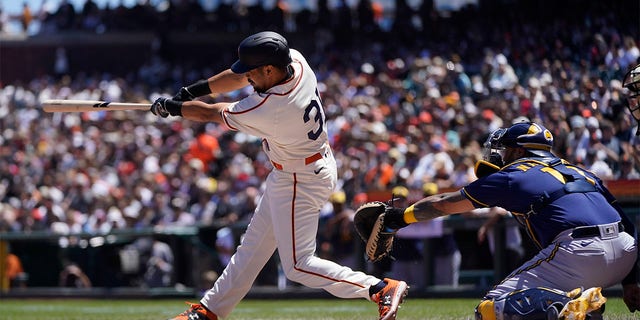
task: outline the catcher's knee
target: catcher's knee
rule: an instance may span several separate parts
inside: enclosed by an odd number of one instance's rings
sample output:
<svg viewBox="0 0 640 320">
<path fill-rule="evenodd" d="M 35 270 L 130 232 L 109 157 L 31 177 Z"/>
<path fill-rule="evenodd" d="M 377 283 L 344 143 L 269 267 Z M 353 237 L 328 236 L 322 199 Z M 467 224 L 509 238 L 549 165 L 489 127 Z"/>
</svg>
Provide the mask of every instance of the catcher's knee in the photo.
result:
<svg viewBox="0 0 640 320">
<path fill-rule="evenodd" d="M 567 302 L 571 300 L 571 295 L 562 291 L 543 287 L 533 288 L 511 292 L 494 299 L 488 299 L 481 301 L 475 310 L 475 316 L 477 320 L 491 320 L 502 319 L 506 320 L 527 319 L 557 319 L 557 315 Z"/>
<path fill-rule="evenodd" d="M 484 300 L 480 302 L 480 303 L 475 309 L 475 316 L 476 320 L 496 320 L 496 317 L 494 309 L 494 301 L 492 300 Z"/>
</svg>

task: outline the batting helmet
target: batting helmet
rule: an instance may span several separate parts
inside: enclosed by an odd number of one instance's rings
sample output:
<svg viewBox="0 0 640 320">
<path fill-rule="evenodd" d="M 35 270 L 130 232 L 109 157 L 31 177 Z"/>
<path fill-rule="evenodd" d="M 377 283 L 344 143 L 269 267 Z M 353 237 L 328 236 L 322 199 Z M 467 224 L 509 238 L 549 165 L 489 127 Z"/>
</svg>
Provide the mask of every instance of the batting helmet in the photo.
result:
<svg viewBox="0 0 640 320">
<path fill-rule="evenodd" d="M 235 73 L 244 73 L 261 66 L 267 65 L 284 66 L 288 65 L 292 61 L 287 40 L 277 32 L 265 31 L 257 33 L 246 38 L 239 44 L 238 51 L 238 60 L 231 66 L 231 70 Z"/>
<path fill-rule="evenodd" d="M 499 149 L 521 147 L 534 154 L 543 157 L 554 156 L 551 152 L 553 144 L 553 136 L 550 131 L 541 125 L 530 122 L 521 122 L 515 124 L 508 128 L 502 128 L 495 131 L 489 136 L 485 146 L 491 149 Z"/>
</svg>

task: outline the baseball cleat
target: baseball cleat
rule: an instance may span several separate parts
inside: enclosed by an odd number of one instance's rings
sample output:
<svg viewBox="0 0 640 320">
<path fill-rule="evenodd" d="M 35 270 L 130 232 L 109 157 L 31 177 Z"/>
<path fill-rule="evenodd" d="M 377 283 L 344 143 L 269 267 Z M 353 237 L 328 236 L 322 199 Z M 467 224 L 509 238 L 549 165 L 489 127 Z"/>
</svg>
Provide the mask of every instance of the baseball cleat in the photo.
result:
<svg viewBox="0 0 640 320">
<path fill-rule="evenodd" d="M 396 319 L 396 316 L 399 306 L 404 300 L 408 292 L 408 287 L 406 282 L 385 278 L 383 281 L 387 284 L 381 291 L 371 296 L 372 300 L 378 304 L 379 312 L 379 320 L 391 320 Z"/>
<path fill-rule="evenodd" d="M 583 320 L 587 319 L 587 315 L 592 312 L 601 309 L 607 299 L 601 294 L 601 287 L 594 287 L 584 291 L 577 297 L 568 302 L 559 313 L 559 319 L 566 320 Z"/>
<path fill-rule="evenodd" d="M 186 302 L 191 306 L 186 311 L 168 320 L 218 320 L 218 317 L 213 313 L 207 309 L 201 304 L 197 303 L 198 304 L 193 304 Z"/>
</svg>

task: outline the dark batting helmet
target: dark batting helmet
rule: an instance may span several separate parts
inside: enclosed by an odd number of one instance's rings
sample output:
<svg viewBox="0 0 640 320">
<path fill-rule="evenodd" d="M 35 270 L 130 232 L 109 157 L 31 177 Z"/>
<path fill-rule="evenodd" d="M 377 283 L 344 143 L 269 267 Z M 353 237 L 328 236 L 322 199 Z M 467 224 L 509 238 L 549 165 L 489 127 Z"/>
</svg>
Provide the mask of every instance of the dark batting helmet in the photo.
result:
<svg viewBox="0 0 640 320">
<path fill-rule="evenodd" d="M 257 33 L 246 38 L 238 45 L 238 60 L 231 66 L 231 70 L 235 73 L 244 73 L 261 66 L 268 65 L 274 65 L 280 67 L 286 66 L 292 61 L 288 44 L 286 39 L 278 33 L 269 31 L 266 31 Z"/>
<path fill-rule="evenodd" d="M 553 144 L 553 136 L 551 132 L 541 125 L 529 122 L 521 122 L 515 124 L 508 128 L 502 128 L 493 132 L 485 144 L 485 148 L 500 150 L 506 148 L 510 148 L 521 147 L 536 155 L 544 157 L 554 157 L 551 151 Z"/>
</svg>

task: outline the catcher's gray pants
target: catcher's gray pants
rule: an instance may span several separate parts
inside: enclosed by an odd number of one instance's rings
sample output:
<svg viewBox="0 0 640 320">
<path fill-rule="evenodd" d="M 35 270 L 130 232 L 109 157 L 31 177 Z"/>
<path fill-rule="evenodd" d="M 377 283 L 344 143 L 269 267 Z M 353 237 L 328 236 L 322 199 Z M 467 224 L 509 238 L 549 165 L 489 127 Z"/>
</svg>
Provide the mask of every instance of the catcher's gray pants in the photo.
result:
<svg viewBox="0 0 640 320">
<path fill-rule="evenodd" d="M 544 287 L 567 291 L 580 287 L 586 288 L 597 287 L 605 288 L 618 283 L 629 273 L 637 256 L 637 244 L 632 236 L 624 232 L 610 234 L 602 236 L 575 238 L 571 236 L 572 230 L 567 230 L 558 235 L 553 243 L 539 252 L 535 257 L 528 261 L 488 292 L 484 299 L 495 298 L 518 289 Z"/>
</svg>

